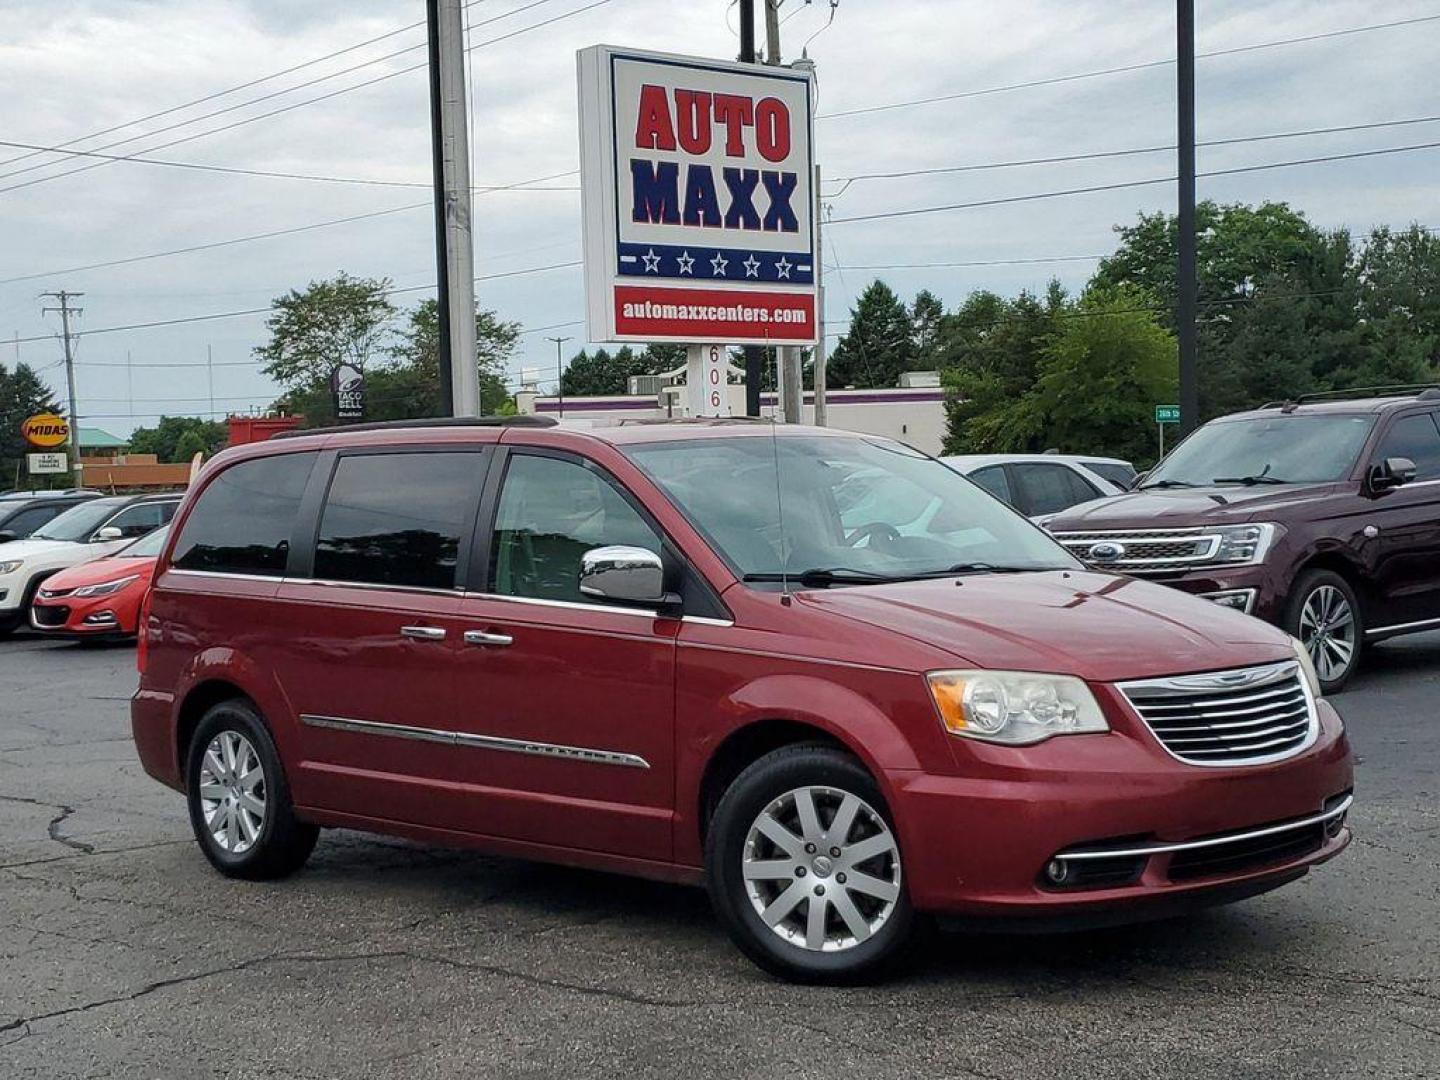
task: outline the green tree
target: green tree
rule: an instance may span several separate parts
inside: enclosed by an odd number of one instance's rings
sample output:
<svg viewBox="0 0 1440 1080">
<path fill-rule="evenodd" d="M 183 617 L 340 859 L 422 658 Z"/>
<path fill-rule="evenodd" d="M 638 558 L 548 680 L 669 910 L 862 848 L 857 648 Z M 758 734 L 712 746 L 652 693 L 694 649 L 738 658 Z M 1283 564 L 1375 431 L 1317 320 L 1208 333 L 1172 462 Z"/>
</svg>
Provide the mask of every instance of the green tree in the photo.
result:
<svg viewBox="0 0 1440 1080">
<path fill-rule="evenodd" d="M 184 416 L 162 416 L 154 427 L 143 427 L 135 429 L 128 442 L 129 451 L 138 454 L 154 454 L 161 463 L 187 463 L 196 451 L 203 452 L 208 457 L 223 449 L 228 439 L 228 427 L 222 422 Z"/>
<path fill-rule="evenodd" d="M 521 329 L 520 324 L 501 320 L 495 311 L 480 309 L 476 319 L 476 354 L 480 385 L 482 412 L 492 412 L 500 409 L 509 399 L 504 376 L 518 346 Z M 438 302 L 428 298 L 409 310 L 390 354 L 398 368 L 415 368 L 433 389 L 433 401 L 438 403 L 439 385 L 439 349 Z M 432 405 L 418 415 L 425 415 L 436 407 Z"/>
<path fill-rule="evenodd" d="M 659 374 L 685 367 L 685 346 L 653 344 L 638 352 L 630 346 L 623 346 L 613 354 L 603 347 L 590 353 L 582 349 L 567 362 L 561 378 L 561 388 L 565 396 L 622 395 L 628 393 L 628 381 L 631 376 Z"/>
<path fill-rule="evenodd" d="M 325 383 L 336 365 L 345 361 L 368 373 L 371 362 L 384 354 L 395 309 L 389 298 L 391 280 L 354 278 L 342 272 L 333 279 L 313 282 L 302 292 L 293 290 L 272 302 L 272 313 L 266 323 L 271 339 L 254 353 L 263 363 L 263 371 L 289 390 L 307 392 Z"/>
<path fill-rule="evenodd" d="M 910 310 L 911 332 L 915 362 L 920 370 L 931 370 L 940 367 L 939 349 L 941 330 L 945 316 L 944 304 L 929 290 L 921 290 L 915 297 Z"/>
<path fill-rule="evenodd" d="M 831 355 L 827 368 L 827 381 L 830 387 L 885 388 L 897 386 L 900 374 L 914 367 L 915 350 L 909 310 L 888 285 L 877 279 L 862 294 L 852 312 L 849 328 Z"/>
<path fill-rule="evenodd" d="M 52 392 L 29 365 L 22 362 L 15 364 L 13 371 L 0 364 L 0 487 L 10 486 L 11 482 L 20 487 L 35 486 L 24 473 L 24 456 L 32 450 L 21 435 L 21 426 L 26 418 L 39 412 L 61 412 Z M 58 478 L 62 486 L 69 481 L 67 476 Z"/>
</svg>

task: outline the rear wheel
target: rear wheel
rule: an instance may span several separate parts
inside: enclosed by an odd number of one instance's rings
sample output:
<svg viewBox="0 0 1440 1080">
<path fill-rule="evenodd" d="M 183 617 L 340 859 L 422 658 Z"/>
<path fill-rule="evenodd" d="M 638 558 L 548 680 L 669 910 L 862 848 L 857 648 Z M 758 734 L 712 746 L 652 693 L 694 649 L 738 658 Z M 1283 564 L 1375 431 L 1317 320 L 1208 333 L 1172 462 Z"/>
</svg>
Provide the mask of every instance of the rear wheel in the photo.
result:
<svg viewBox="0 0 1440 1080">
<path fill-rule="evenodd" d="M 188 756 L 187 789 L 192 828 L 207 859 L 225 876 L 259 880 L 286 876 L 303 866 L 316 842 L 319 828 L 295 818 L 287 781 L 273 742 L 260 716 L 248 702 L 233 699 L 213 706 L 200 721 L 192 740 Z"/>
<path fill-rule="evenodd" d="M 1310 655 L 1325 693 L 1335 693 L 1342 689 L 1358 667 L 1363 648 L 1364 630 L 1359 602 L 1351 585 L 1340 574 L 1327 570 L 1313 570 L 1303 574 L 1297 582 L 1287 606 L 1285 628 L 1302 643 Z"/>
<path fill-rule="evenodd" d="M 852 982 L 876 976 L 899 958 L 911 936 L 916 919 L 903 883 L 901 853 L 884 800 L 872 777 L 851 756 L 830 747 L 805 745 L 782 748 L 756 761 L 736 779 L 718 804 L 707 838 L 707 877 L 712 900 L 731 938 L 748 957 L 767 971 L 796 982 Z"/>
</svg>

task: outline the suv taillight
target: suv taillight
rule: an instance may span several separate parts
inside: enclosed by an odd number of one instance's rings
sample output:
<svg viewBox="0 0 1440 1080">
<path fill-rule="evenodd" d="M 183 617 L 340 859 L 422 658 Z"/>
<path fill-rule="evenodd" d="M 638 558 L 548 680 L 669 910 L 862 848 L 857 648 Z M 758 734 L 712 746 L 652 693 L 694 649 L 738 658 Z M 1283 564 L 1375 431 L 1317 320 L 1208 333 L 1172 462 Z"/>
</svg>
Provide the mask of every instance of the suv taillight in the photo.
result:
<svg viewBox="0 0 1440 1080">
<path fill-rule="evenodd" d="M 153 591 L 153 587 L 147 589 L 141 603 L 137 623 L 137 638 L 136 661 L 137 671 L 143 676 L 146 669 L 148 658 L 148 627 Z"/>
</svg>

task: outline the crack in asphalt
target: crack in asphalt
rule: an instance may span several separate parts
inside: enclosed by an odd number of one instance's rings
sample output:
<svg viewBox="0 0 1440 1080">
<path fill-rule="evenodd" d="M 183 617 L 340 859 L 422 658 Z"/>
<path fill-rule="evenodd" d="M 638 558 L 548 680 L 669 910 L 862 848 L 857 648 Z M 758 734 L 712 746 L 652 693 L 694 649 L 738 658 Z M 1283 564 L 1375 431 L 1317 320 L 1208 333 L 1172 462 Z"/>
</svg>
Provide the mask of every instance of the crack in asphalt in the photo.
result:
<svg viewBox="0 0 1440 1080">
<path fill-rule="evenodd" d="M 61 1009 L 16 1018 L 0 1026 L 0 1035 L 23 1030 L 27 1033 L 2 1044 L 0 1048 L 10 1047 L 30 1035 L 35 1024 L 74 1016 L 115 1005 L 133 1002 L 160 991 L 254 968 L 287 965 L 316 965 L 398 960 L 447 967 L 472 973 L 510 979 L 541 987 L 665 1009 L 681 1009 L 718 1006 L 727 1003 L 720 1000 L 669 1000 L 613 989 L 549 978 L 503 966 L 439 957 L 402 949 L 325 955 L 307 954 L 274 954 L 238 961 L 229 965 L 153 981 L 129 992 Z"/>
<path fill-rule="evenodd" d="M 76 812 L 75 808 L 66 804 L 48 802 L 31 798 L 4 795 L 0 795 L 0 801 L 37 806 L 60 811 L 49 823 L 47 829 L 48 835 L 51 840 L 87 855 L 94 854 L 94 846 L 66 836 L 59 831 L 60 825 Z"/>
</svg>

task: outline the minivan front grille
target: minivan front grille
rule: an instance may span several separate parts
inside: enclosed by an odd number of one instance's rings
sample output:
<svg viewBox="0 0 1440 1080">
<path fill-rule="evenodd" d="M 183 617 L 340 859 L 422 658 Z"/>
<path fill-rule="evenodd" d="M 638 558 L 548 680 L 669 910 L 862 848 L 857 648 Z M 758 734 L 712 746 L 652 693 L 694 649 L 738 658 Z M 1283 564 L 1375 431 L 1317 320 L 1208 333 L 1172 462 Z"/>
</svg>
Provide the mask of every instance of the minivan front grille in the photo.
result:
<svg viewBox="0 0 1440 1080">
<path fill-rule="evenodd" d="M 1318 714 L 1297 661 L 1206 674 L 1122 683 L 1118 687 L 1154 736 L 1171 755 L 1187 763 L 1208 766 L 1233 766 L 1262 763 L 1293 756 L 1312 744 L 1318 733 Z"/>
</svg>

